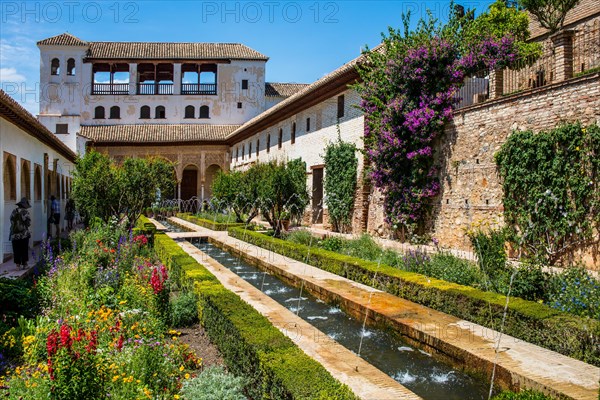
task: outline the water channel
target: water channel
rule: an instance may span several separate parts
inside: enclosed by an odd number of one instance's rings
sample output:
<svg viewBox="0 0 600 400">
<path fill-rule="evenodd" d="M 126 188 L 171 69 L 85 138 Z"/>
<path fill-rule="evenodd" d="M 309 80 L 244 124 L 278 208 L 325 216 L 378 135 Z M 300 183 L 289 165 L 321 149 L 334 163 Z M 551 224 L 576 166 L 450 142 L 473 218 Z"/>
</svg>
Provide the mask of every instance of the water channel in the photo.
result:
<svg viewBox="0 0 600 400">
<path fill-rule="evenodd" d="M 209 243 L 202 243 L 196 239 L 191 241 L 201 250 L 273 299 L 311 324 L 316 328 L 355 353 L 360 352 L 361 357 L 390 376 L 398 382 L 425 399 L 472 400 L 487 399 L 489 384 L 466 374 L 434 359 L 430 354 L 406 344 L 394 335 L 383 330 L 367 327 L 363 329 L 363 323 L 351 317 L 339 308 L 325 303 L 303 291 L 300 297 L 300 289 L 286 284 L 276 277 L 249 264 Z"/>
</svg>

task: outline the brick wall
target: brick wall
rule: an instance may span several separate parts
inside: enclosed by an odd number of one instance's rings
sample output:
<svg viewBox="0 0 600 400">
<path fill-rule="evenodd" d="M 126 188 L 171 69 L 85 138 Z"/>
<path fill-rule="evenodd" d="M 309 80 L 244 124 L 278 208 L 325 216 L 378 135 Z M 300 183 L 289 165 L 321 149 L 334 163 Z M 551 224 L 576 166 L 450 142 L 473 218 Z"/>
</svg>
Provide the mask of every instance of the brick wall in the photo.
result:
<svg viewBox="0 0 600 400">
<path fill-rule="evenodd" d="M 433 235 L 445 246 L 466 250 L 471 247 L 464 230 L 477 221 L 488 220 L 502 222 L 502 190 L 493 157 L 513 130 L 542 130 L 551 129 L 562 122 L 580 121 L 584 124 L 600 123 L 600 74 L 593 74 L 537 89 L 523 94 L 512 95 L 462 110 L 456 114 L 454 119 L 446 128 L 445 134 L 437 149 L 438 161 L 442 168 L 442 191 L 435 205 L 431 225 Z M 376 190 L 372 190 L 367 231 L 388 237 L 391 233 L 383 221 L 382 195 Z M 599 260 L 595 261 L 588 257 L 587 264 L 599 269 Z"/>
</svg>

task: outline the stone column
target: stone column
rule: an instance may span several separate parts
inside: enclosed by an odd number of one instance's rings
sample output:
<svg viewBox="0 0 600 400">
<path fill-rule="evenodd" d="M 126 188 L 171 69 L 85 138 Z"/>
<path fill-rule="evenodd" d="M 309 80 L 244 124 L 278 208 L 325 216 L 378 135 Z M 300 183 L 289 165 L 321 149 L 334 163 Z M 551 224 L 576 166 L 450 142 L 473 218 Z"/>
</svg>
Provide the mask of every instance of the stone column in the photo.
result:
<svg viewBox="0 0 600 400">
<path fill-rule="evenodd" d="M 553 82 L 560 82 L 569 79 L 573 77 L 573 42 L 574 30 L 563 30 L 551 36 L 551 38 L 554 48 L 554 54 L 555 58 L 554 63 L 555 70 Z"/>
<path fill-rule="evenodd" d="M 173 94 L 176 95 L 180 95 L 181 93 L 182 74 L 181 71 L 182 64 L 180 63 L 175 63 L 174 66 L 173 83 L 174 81 Z"/>
<path fill-rule="evenodd" d="M 504 76 L 504 69 L 496 69 L 491 71 L 490 70 L 489 85 L 489 99 L 494 99 L 499 97 L 503 94 Z"/>
<path fill-rule="evenodd" d="M 137 93 L 137 63 L 130 63 L 129 66 L 129 95 L 136 95 Z"/>
</svg>

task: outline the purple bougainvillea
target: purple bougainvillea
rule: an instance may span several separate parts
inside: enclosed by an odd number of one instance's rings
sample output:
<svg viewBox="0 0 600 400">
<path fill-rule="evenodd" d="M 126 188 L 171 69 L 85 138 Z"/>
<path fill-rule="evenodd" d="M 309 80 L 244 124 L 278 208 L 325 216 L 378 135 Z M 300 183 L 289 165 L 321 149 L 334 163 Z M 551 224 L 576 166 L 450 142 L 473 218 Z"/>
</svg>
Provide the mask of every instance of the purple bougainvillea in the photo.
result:
<svg viewBox="0 0 600 400">
<path fill-rule="evenodd" d="M 398 227 L 409 227 L 422 222 L 431 208 L 431 199 L 439 194 L 440 188 L 437 169 L 434 162 L 434 141 L 443 134 L 445 123 L 452 119 L 453 110 L 458 101 L 457 94 L 466 77 L 481 69 L 499 67 L 515 60 L 514 42 L 510 37 L 504 37 L 499 40 L 487 39 L 475 45 L 467 52 L 459 50 L 459 46 L 435 35 L 426 38 L 420 37 L 417 41 L 393 37 L 384 39 L 384 50 L 367 53 L 367 62 L 359 69 L 363 82 L 357 87 L 362 97 L 360 105 L 365 114 L 365 144 L 366 154 L 371 166 L 371 180 L 385 195 L 385 209 L 387 222 Z"/>
</svg>

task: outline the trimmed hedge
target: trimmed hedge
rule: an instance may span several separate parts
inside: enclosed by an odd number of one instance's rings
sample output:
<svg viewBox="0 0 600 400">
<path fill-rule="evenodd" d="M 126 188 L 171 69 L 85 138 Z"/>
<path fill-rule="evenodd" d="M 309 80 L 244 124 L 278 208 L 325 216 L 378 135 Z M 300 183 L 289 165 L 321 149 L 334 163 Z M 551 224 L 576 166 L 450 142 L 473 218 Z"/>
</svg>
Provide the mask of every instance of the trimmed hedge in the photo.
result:
<svg viewBox="0 0 600 400">
<path fill-rule="evenodd" d="M 209 229 L 217 231 L 224 231 L 232 227 L 244 227 L 245 223 L 220 223 L 216 222 L 206 219 L 200 218 L 189 213 L 178 213 L 177 217 L 190 222 Z"/>
<path fill-rule="evenodd" d="M 181 280 L 185 283 L 193 286 L 200 297 L 199 306 L 200 320 L 210 338 L 218 346 L 232 374 L 248 377 L 250 382 L 246 388 L 250 397 L 256 399 L 357 399 L 350 389 L 332 377 L 324 367 L 308 356 L 264 317 L 238 296 L 221 285 L 217 278 L 179 247 L 173 240 L 163 233 L 157 233 L 155 237 L 155 249 L 162 262 L 169 267 L 173 274 L 181 274 Z"/>
<path fill-rule="evenodd" d="M 230 228 L 228 232 L 231 236 L 322 269 L 445 313 L 497 330 L 501 326 L 506 297 L 497 293 L 487 292 L 470 287 L 452 283 L 385 265 L 356 258 L 314 247 L 308 253 L 308 246 L 274 238 L 263 234 L 238 228 Z M 504 329 L 505 333 L 514 337 L 580 360 L 596 366 L 600 366 L 600 321 L 594 319 L 579 317 L 559 311 L 543 304 L 512 297 L 509 303 Z"/>
</svg>

